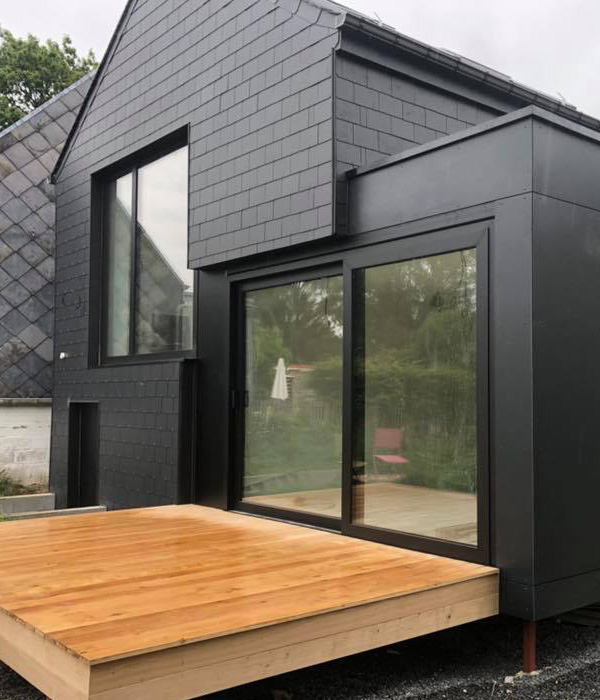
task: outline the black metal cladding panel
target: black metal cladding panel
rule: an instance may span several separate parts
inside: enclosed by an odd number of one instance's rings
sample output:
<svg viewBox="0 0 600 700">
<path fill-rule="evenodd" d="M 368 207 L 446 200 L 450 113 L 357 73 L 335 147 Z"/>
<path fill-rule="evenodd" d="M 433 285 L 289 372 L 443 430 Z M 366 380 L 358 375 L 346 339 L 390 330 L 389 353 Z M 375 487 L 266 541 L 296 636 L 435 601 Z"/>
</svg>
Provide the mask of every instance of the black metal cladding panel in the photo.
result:
<svg viewBox="0 0 600 700">
<path fill-rule="evenodd" d="M 534 124 L 533 138 L 534 158 L 534 191 L 600 211 L 600 188 L 598 184 L 598 176 L 600 172 L 600 137 L 598 133 L 579 127 L 579 134 L 574 130 L 569 131 L 537 120 Z M 589 139 L 583 136 L 588 133 Z"/>
<path fill-rule="evenodd" d="M 0 397 L 47 397 L 51 396 L 54 322 L 54 292 L 55 202 L 54 187 L 49 183 L 48 178 L 91 82 L 89 75 L 68 88 L 0 134 Z"/>
<path fill-rule="evenodd" d="M 459 140 L 385 167 L 368 172 L 351 179 L 349 185 L 350 204 L 349 209 L 350 233 L 359 233 L 529 192 L 532 188 L 532 121 L 529 117 L 496 129 L 484 131 L 475 136 Z"/>
<path fill-rule="evenodd" d="M 598 495 L 600 491 L 600 443 L 598 435 L 598 418 L 600 411 L 600 296 L 598 289 L 600 274 L 600 211 L 537 194 L 534 200 L 534 327 L 533 331 L 535 476 L 536 584 L 545 583 L 600 570 Z M 565 175 L 548 170 L 549 182 L 559 178 L 568 185 L 571 176 L 576 183 L 582 179 L 581 166 L 593 184 L 600 180 L 600 167 L 588 171 L 589 157 L 578 163 L 564 162 Z M 581 605 L 598 601 L 598 588 L 587 593 L 588 599 L 575 603 Z M 585 147 L 600 152 L 599 147 L 587 142 Z M 552 150 L 537 154 L 544 160 Z"/>
<path fill-rule="evenodd" d="M 533 454 L 532 341 L 531 337 L 532 309 L 532 193 L 527 193 L 493 202 L 494 218 L 490 236 L 489 305 L 490 430 L 492 563 L 502 571 L 502 610 L 525 616 L 528 608 L 526 587 L 534 584 L 534 529 Z M 509 602 L 518 590 L 518 601 Z"/>
<path fill-rule="evenodd" d="M 77 222 L 85 226 L 89 174 L 133 152 L 185 124 L 190 124 L 190 265 L 196 267 L 316 239 L 332 233 L 332 51 L 337 41 L 339 16 L 300 0 L 284 0 L 276 5 L 268 0 L 213 0 L 200 4 L 186 0 L 139 0 L 127 21 L 113 57 L 108 64 L 60 176 L 63 186 L 60 204 L 64 227 Z"/>
</svg>

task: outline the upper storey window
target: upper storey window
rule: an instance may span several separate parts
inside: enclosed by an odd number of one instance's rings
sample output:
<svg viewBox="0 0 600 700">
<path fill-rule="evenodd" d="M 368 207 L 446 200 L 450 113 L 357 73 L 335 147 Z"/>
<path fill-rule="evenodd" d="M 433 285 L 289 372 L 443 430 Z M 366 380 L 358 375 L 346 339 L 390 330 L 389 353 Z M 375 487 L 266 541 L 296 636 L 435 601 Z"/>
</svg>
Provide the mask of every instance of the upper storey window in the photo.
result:
<svg viewBox="0 0 600 700">
<path fill-rule="evenodd" d="M 104 214 L 104 272 L 103 355 L 108 358 L 156 354 L 179 353 L 193 349 L 194 272 L 187 267 L 188 193 L 188 147 L 186 146 L 130 170 L 105 183 L 103 200 Z"/>
</svg>

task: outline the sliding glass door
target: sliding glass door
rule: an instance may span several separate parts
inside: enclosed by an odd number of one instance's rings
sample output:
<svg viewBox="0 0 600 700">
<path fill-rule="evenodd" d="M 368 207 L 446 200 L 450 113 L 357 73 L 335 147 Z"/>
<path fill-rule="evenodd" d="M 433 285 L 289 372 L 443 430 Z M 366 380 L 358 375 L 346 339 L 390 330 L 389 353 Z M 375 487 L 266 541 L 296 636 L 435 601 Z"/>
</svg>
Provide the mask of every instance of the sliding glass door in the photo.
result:
<svg viewBox="0 0 600 700">
<path fill-rule="evenodd" d="M 477 546 L 477 430 L 476 391 L 477 355 L 477 271 L 476 252 L 473 248 L 354 270 L 354 339 L 353 522 L 379 528 Z"/>
<path fill-rule="evenodd" d="M 341 275 L 289 281 L 264 288 L 246 289 L 243 294 L 243 375 L 244 395 L 242 500 L 245 505 L 339 519 L 341 512 L 342 448 L 342 388 L 343 296 Z"/>
<path fill-rule="evenodd" d="M 286 277 L 247 281 L 239 286 L 236 452 L 237 456 L 237 506 L 243 510 L 336 528 L 353 535 L 481 561 L 485 560 L 488 536 L 487 479 L 487 231 L 478 225 L 345 252 L 337 268 L 323 268 L 323 273 L 294 273 Z"/>
</svg>

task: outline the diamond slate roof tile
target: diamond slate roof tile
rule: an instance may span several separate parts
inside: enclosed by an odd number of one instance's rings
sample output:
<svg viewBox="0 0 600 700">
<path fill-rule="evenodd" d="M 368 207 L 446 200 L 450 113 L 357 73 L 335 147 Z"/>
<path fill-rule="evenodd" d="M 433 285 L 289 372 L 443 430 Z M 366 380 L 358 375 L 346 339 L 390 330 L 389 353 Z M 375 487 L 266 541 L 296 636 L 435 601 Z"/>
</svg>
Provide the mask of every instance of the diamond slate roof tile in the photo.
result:
<svg viewBox="0 0 600 700">
<path fill-rule="evenodd" d="M 5 156 L 0 151 L 0 177 L 4 178 L 15 172 L 16 169 L 13 163 Z"/>
<path fill-rule="evenodd" d="M 13 252 L 11 248 L 2 241 L 0 239 L 0 264 L 10 256 Z"/>
<path fill-rule="evenodd" d="M 18 254 L 30 265 L 33 266 L 37 265 L 49 255 L 35 242 L 31 241 L 20 250 Z"/>
<path fill-rule="evenodd" d="M 56 121 L 50 121 L 41 131 L 42 135 L 46 138 L 53 147 L 62 146 L 67 138 L 67 133 Z"/>
<path fill-rule="evenodd" d="M 69 107 L 60 99 L 56 99 L 46 106 L 44 110 L 51 118 L 56 119 L 60 118 L 64 114 L 69 111 Z"/>
<path fill-rule="evenodd" d="M 44 192 L 38 187 L 32 187 L 22 194 L 21 199 L 34 211 L 36 211 L 48 203 L 48 198 Z"/>
<path fill-rule="evenodd" d="M 12 306 L 4 297 L 0 295 L 0 319 L 8 313 L 10 312 L 13 307 Z"/>
<path fill-rule="evenodd" d="M 37 215 L 46 223 L 48 227 L 54 227 L 55 222 L 56 212 L 55 206 L 53 202 L 49 202 L 42 207 L 42 208 L 38 210 Z"/>
<path fill-rule="evenodd" d="M 24 303 L 20 305 L 18 309 L 31 323 L 35 322 L 48 311 L 47 307 L 34 296 L 30 296 Z"/>
<path fill-rule="evenodd" d="M 50 310 L 53 306 L 54 302 L 54 285 L 51 283 L 47 283 L 38 293 L 38 297 Z"/>
<path fill-rule="evenodd" d="M 31 161 L 34 157 L 29 149 L 19 142 L 17 142 L 4 151 L 4 155 L 19 169 Z"/>
<path fill-rule="evenodd" d="M 0 266 L 0 291 L 5 287 L 12 281 L 12 277 L 6 273 Z M 0 294 L 0 300 L 2 300 L 2 296 Z"/>
<path fill-rule="evenodd" d="M 45 334 L 38 328 L 33 324 L 32 324 L 19 333 L 19 338 L 25 342 L 32 350 L 36 348 L 47 339 Z"/>
<path fill-rule="evenodd" d="M 55 164 L 58 158 L 59 151 L 53 148 L 40 156 L 39 161 L 51 172 L 53 168 L 53 164 Z"/>
<path fill-rule="evenodd" d="M 48 338 L 52 338 L 54 334 L 54 320 L 53 311 L 48 311 L 36 321 L 37 326 L 45 332 Z"/>
<path fill-rule="evenodd" d="M 14 307 L 20 306 L 30 295 L 27 289 L 17 281 L 15 280 L 5 287 L 2 291 L 2 295 L 5 300 Z"/>
<path fill-rule="evenodd" d="M 19 250 L 31 240 L 30 236 L 17 226 L 13 226 L 2 235 L 2 241 L 12 248 L 15 251 Z"/>
<path fill-rule="evenodd" d="M 16 280 L 25 274 L 30 268 L 30 264 L 17 252 L 12 252 L 14 253 L 3 262 L 3 269 Z"/>
<path fill-rule="evenodd" d="M 32 184 L 37 186 L 41 184 L 45 179 L 49 177 L 50 172 L 49 168 L 38 160 L 34 160 L 22 169 L 23 174 L 30 180 Z"/>
<path fill-rule="evenodd" d="M 36 243 L 39 245 L 50 255 L 54 253 L 56 239 L 54 229 L 49 228 L 42 234 L 36 237 Z M 51 220 L 54 221 L 54 206 L 50 205 L 52 209 L 52 215 Z M 39 214 L 44 219 L 43 211 L 40 211 Z"/>
<path fill-rule="evenodd" d="M 36 213 L 32 212 L 28 217 L 21 222 L 21 226 L 25 231 L 33 236 L 39 235 L 46 231 L 47 225 Z"/>
<path fill-rule="evenodd" d="M 52 389 L 54 276 L 55 224 L 55 192 L 48 180 L 93 77 L 88 75 L 7 129 L 0 133 L 0 397 L 49 397 Z"/>
<path fill-rule="evenodd" d="M 43 359 L 49 362 L 53 359 L 54 347 L 53 341 L 51 339 L 47 339 L 41 344 L 36 348 L 36 353 L 40 355 Z"/>
<path fill-rule="evenodd" d="M 23 275 L 20 279 L 21 284 L 25 286 L 31 294 L 37 294 L 47 283 L 46 279 L 34 269 L 31 269 Z M 1 279 L 0 281 L 0 288 L 1 286 Z"/>
<path fill-rule="evenodd" d="M 24 220 L 28 216 L 32 213 L 32 211 L 23 198 L 14 197 L 3 206 L 0 212 L 9 218 L 11 222 L 17 224 Z"/>
<path fill-rule="evenodd" d="M 5 328 L 12 332 L 14 337 L 18 337 L 18 334 L 29 325 L 29 321 L 15 308 L 0 319 L 0 323 Z"/>
<path fill-rule="evenodd" d="M 21 171 L 15 170 L 9 175 L 3 178 L 3 184 L 16 196 L 21 195 L 24 191 L 30 187 L 32 183 L 28 179 Z"/>
<path fill-rule="evenodd" d="M 33 132 L 25 141 L 25 145 L 29 151 L 33 154 L 42 154 L 49 149 L 50 145 L 41 133 L 37 132 Z"/>
<path fill-rule="evenodd" d="M 35 267 L 36 271 L 40 273 L 46 280 L 51 281 L 54 279 L 54 273 L 55 269 L 54 264 L 54 260 L 48 257 L 38 265 Z"/>
<path fill-rule="evenodd" d="M 4 213 L 0 211 L 0 233 L 1 233 L 7 230 L 11 227 L 13 222 Z"/>
<path fill-rule="evenodd" d="M 1 207 L 8 201 L 13 198 L 13 196 L 11 192 L 0 182 L 0 207 Z"/>
<path fill-rule="evenodd" d="M 0 380 L 12 388 L 15 393 L 18 389 L 28 378 L 26 374 L 20 370 L 17 366 L 13 364 L 4 371 L 0 377 Z"/>
</svg>

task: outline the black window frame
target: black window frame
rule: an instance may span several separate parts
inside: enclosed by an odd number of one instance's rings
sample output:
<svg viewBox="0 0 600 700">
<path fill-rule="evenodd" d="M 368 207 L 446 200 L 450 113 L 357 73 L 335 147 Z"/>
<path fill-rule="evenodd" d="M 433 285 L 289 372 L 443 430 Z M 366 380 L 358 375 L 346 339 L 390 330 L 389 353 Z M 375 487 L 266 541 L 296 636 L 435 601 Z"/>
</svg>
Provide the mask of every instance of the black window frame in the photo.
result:
<svg viewBox="0 0 600 700">
<path fill-rule="evenodd" d="M 293 522 L 335 531 L 348 536 L 482 564 L 489 564 L 491 531 L 489 352 L 489 237 L 491 228 L 488 222 L 460 225 L 401 238 L 372 240 L 367 246 L 356 241 L 346 250 L 276 266 L 256 267 L 246 272 L 230 273 L 233 295 L 231 373 L 232 400 L 229 427 L 230 458 L 228 508 L 235 511 Z M 356 311 L 354 300 L 354 270 L 465 250 L 475 249 L 477 268 L 477 309 L 476 313 L 477 361 L 476 389 L 477 443 L 477 546 L 352 522 L 352 480 L 353 444 L 352 437 L 356 422 L 352 398 L 354 391 L 354 334 L 352 330 Z M 248 291 L 339 274 L 340 269 L 343 275 L 344 309 L 342 433 L 342 516 L 337 518 L 243 502 L 244 438 L 244 416 L 242 395 L 245 369 L 245 359 L 242 348 L 245 335 L 244 295 Z"/>
<path fill-rule="evenodd" d="M 137 231 L 138 187 L 138 173 L 140 169 L 184 147 L 188 147 L 187 238 L 189 244 L 190 200 L 189 173 L 190 162 L 189 143 L 189 124 L 171 133 L 147 147 L 92 175 L 92 242 L 90 258 L 90 342 L 89 363 L 91 367 L 152 363 L 166 361 L 196 359 L 198 346 L 198 327 L 197 320 L 199 271 L 194 270 L 192 347 L 190 349 L 149 353 L 136 353 L 136 342 L 135 333 L 139 244 Z M 106 228 L 106 192 L 109 185 L 129 173 L 132 177 L 131 257 L 130 289 L 129 348 L 128 355 L 110 356 L 107 351 L 108 305 L 108 290 L 109 268 L 106 252 L 107 233 Z"/>
</svg>

